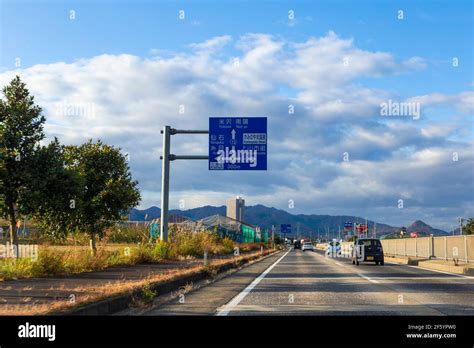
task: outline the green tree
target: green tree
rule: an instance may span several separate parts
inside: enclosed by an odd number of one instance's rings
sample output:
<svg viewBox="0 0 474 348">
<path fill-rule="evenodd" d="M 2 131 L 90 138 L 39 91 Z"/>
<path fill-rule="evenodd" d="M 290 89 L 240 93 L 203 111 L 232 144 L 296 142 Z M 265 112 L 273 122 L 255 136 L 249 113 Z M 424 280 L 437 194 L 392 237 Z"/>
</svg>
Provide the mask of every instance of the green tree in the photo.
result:
<svg viewBox="0 0 474 348">
<path fill-rule="evenodd" d="M 473 235 L 474 233 L 474 218 L 469 218 L 466 224 L 466 225 L 463 226 L 462 230 L 464 235 Z"/>
<path fill-rule="evenodd" d="M 274 241 L 275 245 L 283 244 L 283 241 L 280 236 L 276 235 L 275 234 Z"/>
<path fill-rule="evenodd" d="M 39 142 L 44 138 L 43 127 L 45 119 L 42 115 L 42 109 L 36 105 L 25 84 L 16 76 L 9 84 L 2 89 L 3 96 L 0 100 L 0 175 L 2 203 L 0 207 L 0 213 L 10 222 L 10 238 L 12 244 L 18 245 L 17 221 L 19 214 L 29 214 L 27 200 L 28 195 L 33 185 L 34 177 L 33 159 L 39 147 Z"/>
<path fill-rule="evenodd" d="M 104 144 L 100 140 L 95 143 L 91 140 L 79 146 L 66 146 L 65 156 L 68 168 L 73 170 L 81 177 L 82 183 L 80 205 L 76 207 L 75 213 L 76 227 L 79 231 L 88 233 L 91 239 L 91 248 L 94 255 L 96 251 L 96 237 L 102 238 L 106 228 L 112 226 L 115 221 L 120 220 L 122 214 L 129 209 L 139 204 L 140 194 L 137 187 L 138 183 L 132 180 L 131 174 L 125 157 L 118 148 Z"/>
<path fill-rule="evenodd" d="M 29 211 L 37 224 L 44 233 L 55 239 L 62 239 L 66 237 L 68 233 L 75 231 L 77 220 L 76 209 L 82 204 L 81 200 L 82 178 L 73 170 L 66 168 L 65 158 L 64 156 L 65 148 L 56 138 L 47 146 L 41 147 L 37 152 L 34 158 L 34 166 L 36 175 L 33 180 L 35 189 L 30 191 L 27 202 Z"/>
</svg>

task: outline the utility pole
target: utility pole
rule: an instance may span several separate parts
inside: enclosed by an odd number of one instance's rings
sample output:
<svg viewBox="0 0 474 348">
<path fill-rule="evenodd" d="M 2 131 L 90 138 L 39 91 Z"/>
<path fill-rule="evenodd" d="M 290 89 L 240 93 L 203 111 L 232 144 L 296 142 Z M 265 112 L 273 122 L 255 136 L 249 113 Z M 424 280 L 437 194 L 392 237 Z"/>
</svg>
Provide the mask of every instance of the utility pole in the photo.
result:
<svg viewBox="0 0 474 348">
<path fill-rule="evenodd" d="M 366 216 L 365 226 L 366 234 L 366 239 L 368 236 L 368 220 Z"/>
<path fill-rule="evenodd" d="M 462 228 L 464 227 L 462 226 L 463 218 L 461 217 L 459 217 L 460 231 L 460 235 L 463 235 Z"/>
<path fill-rule="evenodd" d="M 179 160 L 207 160 L 209 156 L 197 156 L 193 155 L 187 156 L 181 156 L 170 154 L 170 145 L 171 135 L 180 134 L 208 134 L 209 130 L 179 130 L 172 128 L 169 126 L 164 126 L 161 132 L 163 135 L 163 152 L 160 158 L 162 161 L 162 181 L 161 204 L 160 234 L 160 239 L 163 241 L 168 241 L 169 199 L 169 195 L 170 161 Z"/>
<path fill-rule="evenodd" d="M 271 228 L 272 232 L 272 244 L 273 248 L 275 248 L 274 237 L 275 231 L 275 227 L 273 224 Z"/>
</svg>

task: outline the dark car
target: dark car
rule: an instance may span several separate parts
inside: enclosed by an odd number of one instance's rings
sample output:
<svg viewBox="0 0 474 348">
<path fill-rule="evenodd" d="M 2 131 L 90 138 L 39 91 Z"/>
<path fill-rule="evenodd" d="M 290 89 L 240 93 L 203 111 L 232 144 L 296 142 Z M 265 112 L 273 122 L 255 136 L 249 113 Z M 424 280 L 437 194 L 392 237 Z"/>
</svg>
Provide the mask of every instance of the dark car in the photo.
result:
<svg viewBox="0 0 474 348">
<path fill-rule="evenodd" d="M 360 238 L 355 241 L 353 246 L 352 255 L 352 263 L 357 265 L 361 262 L 375 262 L 376 265 L 384 265 L 384 256 L 382 244 L 379 239 L 373 238 Z"/>
<path fill-rule="evenodd" d="M 294 249 L 301 249 L 301 241 L 297 240 L 294 242 Z"/>
</svg>

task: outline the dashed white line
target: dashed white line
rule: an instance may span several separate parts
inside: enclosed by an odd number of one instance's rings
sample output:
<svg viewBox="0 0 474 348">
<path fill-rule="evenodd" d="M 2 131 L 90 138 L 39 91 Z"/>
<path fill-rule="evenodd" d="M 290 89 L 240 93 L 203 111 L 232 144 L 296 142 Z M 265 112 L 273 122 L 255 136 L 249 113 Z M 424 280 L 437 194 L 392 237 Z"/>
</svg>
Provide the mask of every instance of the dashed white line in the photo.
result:
<svg viewBox="0 0 474 348">
<path fill-rule="evenodd" d="M 369 281 L 370 282 L 374 283 L 378 283 L 380 282 L 376 280 L 366 276 L 364 274 L 358 273 L 357 274 L 357 275 Z"/>
<path fill-rule="evenodd" d="M 272 280 L 287 281 L 310 280 L 317 280 L 315 281 L 324 280 L 336 281 L 343 280 L 356 280 L 360 279 L 361 275 L 356 276 L 336 277 L 274 277 L 266 278 Z M 461 279 L 445 277 L 439 277 L 441 276 L 437 277 L 371 277 L 370 280 L 375 281 L 387 281 L 408 280 L 457 280 L 461 281 Z M 367 279 L 363 277 L 363 275 L 362 278 Z"/>
<path fill-rule="evenodd" d="M 227 304 L 222 307 L 222 309 L 218 309 L 217 316 L 226 316 L 244 299 L 267 274 L 291 251 L 288 251 L 280 258 L 269 267 L 261 274 L 249 285 L 240 293 L 235 297 Z"/>
</svg>

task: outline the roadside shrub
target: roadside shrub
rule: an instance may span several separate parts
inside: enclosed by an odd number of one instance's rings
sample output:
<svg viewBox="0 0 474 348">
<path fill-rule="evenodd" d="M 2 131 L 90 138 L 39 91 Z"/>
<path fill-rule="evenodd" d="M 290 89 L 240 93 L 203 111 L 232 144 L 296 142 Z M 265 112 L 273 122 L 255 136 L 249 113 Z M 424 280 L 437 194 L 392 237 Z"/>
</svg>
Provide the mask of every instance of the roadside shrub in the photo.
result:
<svg viewBox="0 0 474 348">
<path fill-rule="evenodd" d="M 130 261 L 132 264 L 149 263 L 153 262 L 154 261 L 153 250 L 154 249 L 152 244 L 139 244 L 138 247 L 131 252 Z"/>
<path fill-rule="evenodd" d="M 227 237 L 222 240 L 221 247 L 219 251 L 219 253 L 225 254 L 229 254 L 233 252 L 236 244 L 234 244 L 236 243 Z"/>
<path fill-rule="evenodd" d="M 77 264 L 83 268 L 83 271 L 92 271 L 101 270 L 111 265 L 112 256 L 115 254 L 114 251 L 108 251 L 103 248 L 99 248 L 95 256 L 90 253 L 82 253 L 83 258 L 76 261 Z M 112 264 L 115 266 L 116 264 Z"/>
<path fill-rule="evenodd" d="M 172 244 L 159 240 L 154 247 L 152 253 L 154 260 L 172 259 L 176 257 L 176 253 L 174 248 Z"/>
<path fill-rule="evenodd" d="M 121 265 L 125 265 L 129 263 L 129 261 L 130 257 L 125 255 L 126 254 L 122 253 L 118 250 L 112 250 L 114 251 L 109 251 L 104 268 Z"/>
<path fill-rule="evenodd" d="M 189 231 L 174 231 L 170 236 L 171 243 L 175 246 L 177 255 L 186 256 L 203 257 L 205 250 L 210 254 L 227 254 L 232 253 L 236 244 L 230 239 L 226 237 L 222 240 L 216 233 L 208 231 L 191 232 Z"/>
<path fill-rule="evenodd" d="M 156 296 L 157 294 L 157 292 L 151 289 L 150 285 L 147 285 L 143 287 L 142 292 L 142 301 L 146 304 L 147 304 L 151 303 Z"/>
<path fill-rule="evenodd" d="M 241 243 L 239 246 L 241 252 L 246 252 L 260 250 L 261 243 Z"/>
<path fill-rule="evenodd" d="M 32 272 L 33 276 L 45 276 L 49 275 L 65 273 L 66 269 L 65 255 L 61 252 L 56 252 L 47 248 L 38 251 L 38 256 L 37 260 L 33 262 L 32 268 Z"/>
<path fill-rule="evenodd" d="M 142 224 L 136 225 L 115 225 L 109 228 L 106 232 L 106 238 L 109 242 L 114 243 L 145 243 L 149 241 L 149 232 L 148 227 Z"/>
<path fill-rule="evenodd" d="M 203 255 L 203 246 L 201 242 L 201 238 L 199 237 L 197 233 L 182 231 L 174 231 L 170 236 L 171 241 L 174 245 L 176 249 L 176 253 L 181 256 L 194 256 L 198 257 Z"/>
<path fill-rule="evenodd" d="M 19 259 L 10 258 L 6 259 L 2 259 L 0 262 L 0 280 L 10 279 L 15 278 L 25 278 L 33 276 L 32 269 L 33 261 L 30 259 Z"/>
</svg>

